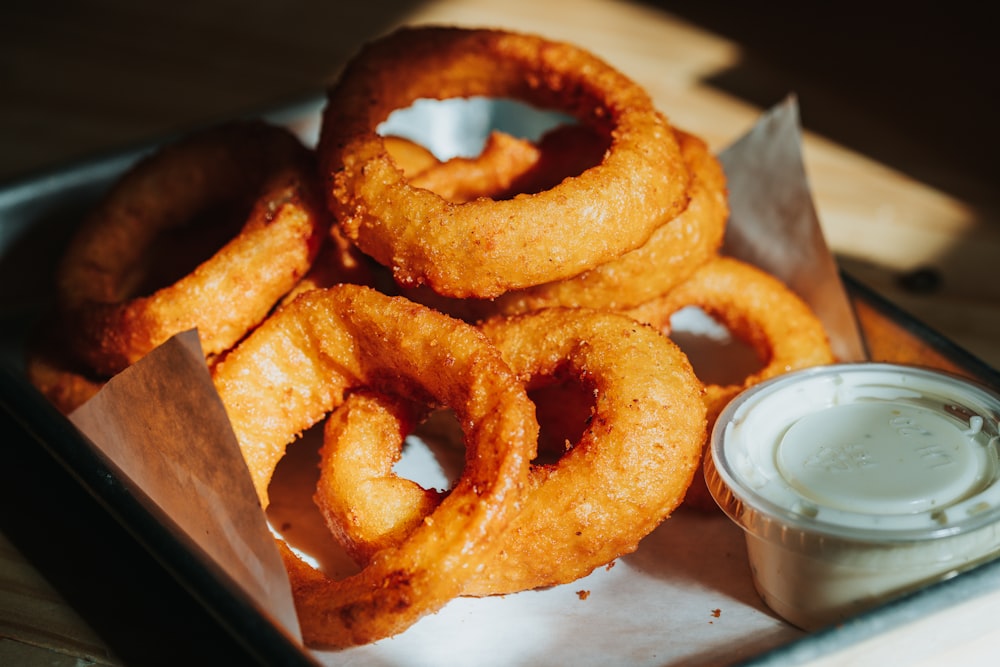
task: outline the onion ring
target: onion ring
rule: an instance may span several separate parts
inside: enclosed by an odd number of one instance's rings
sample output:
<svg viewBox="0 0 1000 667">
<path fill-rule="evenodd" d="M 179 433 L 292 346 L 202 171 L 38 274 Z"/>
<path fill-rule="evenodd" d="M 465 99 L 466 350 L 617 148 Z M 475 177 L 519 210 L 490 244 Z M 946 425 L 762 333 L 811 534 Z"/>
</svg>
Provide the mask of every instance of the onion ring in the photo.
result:
<svg viewBox="0 0 1000 667">
<path fill-rule="evenodd" d="M 441 295 L 493 297 L 514 289 L 572 276 L 642 245 L 659 225 L 677 215 L 687 203 L 688 175 L 670 125 L 641 87 L 590 53 L 571 45 L 506 31 L 423 26 L 399 30 L 366 46 L 348 65 L 337 83 L 330 90 L 322 121 L 318 153 L 322 172 L 327 178 L 327 202 L 348 236 L 365 252 L 390 269 L 403 287 L 426 283 Z M 545 191 L 502 201 L 481 198 L 457 205 L 430 191 L 412 186 L 390 156 L 375 129 L 390 113 L 423 98 L 441 99 L 462 96 L 508 97 L 541 107 L 561 109 L 612 137 L 604 162 Z"/>
<path fill-rule="evenodd" d="M 408 138 L 395 135 L 384 135 L 383 139 L 387 152 L 406 177 L 410 178 L 440 164 L 438 158 L 427 148 L 421 144 Z"/>
<path fill-rule="evenodd" d="M 493 300 L 451 299 L 433 293 L 425 288 L 402 290 L 403 294 L 419 302 L 470 322 L 475 322 L 496 314 L 515 314 L 552 306 L 563 306 L 621 310 L 637 306 L 669 290 L 689 277 L 701 266 L 716 256 L 722 243 L 729 213 L 725 176 L 721 166 L 701 138 L 686 132 L 675 130 L 685 163 L 691 174 L 690 201 L 688 207 L 677 217 L 658 228 L 643 246 L 574 277 L 506 293 Z M 588 134 L 586 127 L 569 126 L 559 136 L 563 141 L 580 137 L 585 145 L 595 143 L 580 136 Z M 541 156 L 560 152 L 546 147 L 543 139 Z M 462 179 L 465 175 L 458 173 L 455 178 Z"/>
<path fill-rule="evenodd" d="M 213 379 L 228 413 L 262 505 L 268 505 L 267 485 L 288 443 L 344 400 L 345 392 L 365 388 L 453 408 L 462 423 L 469 443 L 467 463 L 457 486 L 425 522 L 394 548 L 383 552 L 357 574 L 337 582 L 299 560 L 281 540 L 305 642 L 315 646 L 346 646 L 369 642 L 398 633 L 460 593 L 465 580 L 479 569 L 499 546 L 498 536 L 511 520 L 527 481 L 527 463 L 534 454 L 537 427 L 531 402 L 495 348 L 475 328 L 414 303 L 361 286 L 343 285 L 304 293 L 270 317 L 214 367 Z"/>
<path fill-rule="evenodd" d="M 359 390 L 351 393 L 339 407 L 331 413 L 324 426 L 321 472 L 315 495 L 317 505 L 322 509 L 328 529 L 356 563 L 368 563 L 377 552 L 400 543 L 429 516 L 445 495 L 434 489 L 426 489 L 393 473 L 393 467 L 400 458 L 403 437 L 414 429 L 428 411 L 421 404 L 392 395 Z M 388 443 L 396 443 L 396 447 L 384 446 Z"/>
<path fill-rule="evenodd" d="M 705 383 L 705 397 L 709 427 L 713 425 L 720 412 L 738 393 L 760 382 L 797 369 L 834 362 L 834 357 L 825 328 L 806 303 L 777 278 L 754 266 L 733 258 L 721 256 L 699 268 L 692 277 L 670 291 L 627 312 L 638 321 L 650 324 L 669 335 L 672 315 L 684 307 L 695 306 L 728 328 L 733 335 L 753 348 L 763 365 L 760 370 L 745 377 L 742 381 L 729 384 Z M 698 476 L 689 491 L 684 504 L 701 509 L 715 508 L 715 504 L 702 477 Z"/>
<path fill-rule="evenodd" d="M 312 155 L 289 131 L 256 121 L 218 127 L 184 138 L 144 160 L 124 175 L 87 219 L 71 241 L 57 274 L 58 307 L 74 335 L 71 342 L 76 354 L 100 375 L 118 372 L 176 333 L 197 327 L 207 356 L 226 350 L 266 316 L 272 307 L 308 270 L 330 221 L 318 192 Z M 146 296 L 135 296 L 161 232 L 178 229 L 199 213 L 212 213 L 221 206 L 244 206 L 251 211 L 238 235 L 190 273 Z M 215 218 L 202 227 L 224 228 Z"/>
<path fill-rule="evenodd" d="M 554 465 L 532 464 L 529 496 L 502 540 L 502 548 L 491 563 L 464 583 L 463 594 L 473 596 L 501 594 L 570 582 L 624 554 L 634 551 L 640 540 L 662 522 L 681 501 L 697 469 L 707 432 L 701 386 L 684 355 L 673 343 L 653 329 L 619 314 L 581 309 L 547 309 L 524 315 L 490 320 L 481 326 L 528 388 L 573 378 L 596 397 L 590 420 L 578 441 Z M 383 397 L 352 395 L 341 410 L 348 410 L 325 433 L 316 503 L 348 551 L 365 563 L 411 528 L 435 501 L 435 494 L 393 474 L 392 465 L 415 416 L 411 409 Z M 364 484 L 347 479 L 352 465 L 363 468 Z M 376 489 L 381 509 L 372 509 L 364 496 Z"/>
<path fill-rule="evenodd" d="M 529 141 L 518 139 L 508 134 L 494 131 L 490 133 L 480 154 L 472 158 L 456 157 L 427 168 L 409 180 L 411 186 L 429 190 L 451 202 L 462 203 L 484 196 L 502 198 L 496 195 L 510 190 L 517 178 L 539 162 L 541 150 Z"/>
<path fill-rule="evenodd" d="M 679 130 L 675 130 L 684 161 L 691 175 L 690 198 L 688 206 L 680 215 L 657 228 L 645 245 L 571 278 L 508 293 L 499 297 L 493 304 L 495 311 L 502 314 L 510 314 L 554 306 L 582 306 L 601 309 L 626 309 L 651 299 L 680 283 L 717 254 L 722 242 L 729 213 L 725 176 L 720 164 L 700 137 Z"/>
</svg>

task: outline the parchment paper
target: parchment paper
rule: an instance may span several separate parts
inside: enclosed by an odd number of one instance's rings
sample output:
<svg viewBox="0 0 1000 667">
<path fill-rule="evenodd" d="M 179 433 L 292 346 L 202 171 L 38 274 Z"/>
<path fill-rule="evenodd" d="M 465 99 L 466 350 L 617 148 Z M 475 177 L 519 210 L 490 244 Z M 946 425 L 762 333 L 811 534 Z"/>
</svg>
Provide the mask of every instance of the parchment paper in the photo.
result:
<svg viewBox="0 0 1000 667">
<path fill-rule="evenodd" d="M 129 481 L 174 521 L 181 542 L 195 545 L 242 586 L 261 612 L 283 625 L 296 639 L 301 637 L 287 578 L 223 405 L 215 391 L 196 331 L 189 331 L 176 336 L 109 381 L 97 395 L 70 415 L 70 419 L 127 477 Z"/>
<path fill-rule="evenodd" d="M 753 590 L 741 531 L 720 513 L 704 514 L 682 509 L 646 538 L 636 552 L 574 583 L 550 589 L 486 599 L 458 599 L 397 637 L 360 648 L 315 653 L 324 664 L 444 665 L 610 665 L 727 665 L 803 635 L 768 611 Z M 177 337 L 109 383 L 99 396 L 72 415 L 75 423 L 182 529 L 178 539 L 194 542 L 232 576 L 262 608 L 298 638 L 287 582 L 235 441 L 196 345 L 188 334 Z M 787 280 L 823 316 L 842 359 L 861 359 L 863 349 L 834 265 L 822 237 L 802 166 L 797 109 L 791 98 L 764 115 L 758 125 L 721 155 L 729 177 L 733 212 L 726 252 L 751 260 Z M 306 434 L 281 464 L 272 490 L 271 525 L 283 531 L 290 543 L 342 574 L 354 567 L 315 528 L 317 518 L 309 500 L 309 478 L 315 475 L 315 454 L 309 448 L 315 434 Z M 442 464 L 417 437 L 410 439 L 401 471 L 430 486 L 448 479 Z M 282 493 L 282 485 L 300 493 Z"/>
<path fill-rule="evenodd" d="M 793 96 L 763 115 L 748 133 L 718 155 L 728 181 L 731 217 L 722 251 L 764 268 L 781 279 L 808 302 L 821 319 L 830 335 L 835 354 L 840 361 L 860 361 L 867 358 L 862 339 L 835 262 L 827 246 L 810 192 L 801 149 L 798 109 Z"/>
</svg>

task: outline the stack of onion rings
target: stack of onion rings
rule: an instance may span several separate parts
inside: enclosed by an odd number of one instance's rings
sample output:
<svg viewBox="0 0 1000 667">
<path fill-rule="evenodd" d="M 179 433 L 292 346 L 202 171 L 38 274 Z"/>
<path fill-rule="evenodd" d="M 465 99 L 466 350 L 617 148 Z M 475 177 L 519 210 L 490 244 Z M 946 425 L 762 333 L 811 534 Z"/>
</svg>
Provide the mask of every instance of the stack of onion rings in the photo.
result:
<svg viewBox="0 0 1000 667">
<path fill-rule="evenodd" d="M 346 647 L 392 636 L 457 595 L 491 595 L 567 583 L 632 550 L 682 502 L 702 507 L 708 498 L 696 469 L 707 431 L 719 410 L 736 392 L 779 373 L 833 360 L 816 315 L 780 282 L 758 269 L 718 255 L 728 213 L 724 174 L 703 140 L 671 126 L 640 87 L 595 57 L 571 45 L 504 31 L 429 26 L 399 30 L 363 49 L 331 89 L 315 154 L 286 131 L 260 123 L 238 123 L 181 140 L 142 162 L 119 181 L 72 242 L 58 275 L 60 313 L 72 334 L 72 350 L 46 337 L 28 356 L 31 380 L 65 412 L 87 399 L 105 380 L 175 333 L 196 326 L 262 507 L 268 507 L 270 479 L 286 448 L 301 432 L 328 416 L 316 499 L 334 535 L 364 569 L 338 582 L 311 566 L 279 540 L 308 645 Z M 386 115 L 418 99 L 474 96 L 508 97 L 571 114 L 579 123 L 558 127 L 533 142 L 494 132 L 480 156 L 441 160 L 412 140 L 376 134 Z M 757 350 L 763 369 L 729 386 L 699 381 L 685 354 L 669 339 L 671 315 L 688 306 L 700 307 Z M 251 210 L 221 249 L 190 273 L 143 292 L 142 270 L 158 231 L 175 228 L 196 214 L 211 215 L 217 203 Z M 465 436 L 466 466 L 449 491 L 427 490 L 392 473 L 402 440 L 426 415 L 444 406 L 455 411 Z M 556 451 L 553 464 L 533 457 L 553 432 Z M 541 434 L 536 414 L 556 424 Z"/>
</svg>

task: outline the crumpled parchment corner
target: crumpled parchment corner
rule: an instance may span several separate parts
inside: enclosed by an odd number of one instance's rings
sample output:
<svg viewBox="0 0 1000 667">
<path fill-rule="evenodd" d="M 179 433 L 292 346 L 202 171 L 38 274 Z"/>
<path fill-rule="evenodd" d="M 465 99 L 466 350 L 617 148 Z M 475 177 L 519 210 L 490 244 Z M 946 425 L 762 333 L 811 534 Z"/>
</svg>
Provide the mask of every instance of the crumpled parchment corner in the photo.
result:
<svg viewBox="0 0 1000 667">
<path fill-rule="evenodd" d="M 797 99 L 792 95 L 764 113 L 750 131 L 718 154 L 728 181 L 731 217 L 727 228 L 723 252 L 757 265 L 781 279 L 810 305 L 820 318 L 829 334 L 835 355 L 841 361 L 860 361 L 867 358 L 862 337 L 836 263 L 827 245 L 813 199 L 803 158 L 803 147 Z"/>
<path fill-rule="evenodd" d="M 71 414 L 70 419 L 121 472 L 124 482 L 141 491 L 181 531 L 177 539 L 195 544 L 199 553 L 207 554 L 257 605 L 261 611 L 275 619 L 295 638 L 301 637 L 285 569 L 262 511 L 224 407 L 214 387 L 196 330 L 176 335 L 111 380 L 93 398 Z"/>
</svg>

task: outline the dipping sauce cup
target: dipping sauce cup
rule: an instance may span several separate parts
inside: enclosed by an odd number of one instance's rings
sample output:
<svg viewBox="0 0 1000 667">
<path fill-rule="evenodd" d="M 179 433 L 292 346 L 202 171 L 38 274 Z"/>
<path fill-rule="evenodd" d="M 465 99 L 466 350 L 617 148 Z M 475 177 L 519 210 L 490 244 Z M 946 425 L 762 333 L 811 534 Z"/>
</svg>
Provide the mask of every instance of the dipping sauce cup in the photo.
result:
<svg viewBox="0 0 1000 667">
<path fill-rule="evenodd" d="M 906 592 L 950 576 L 1000 554 L 1000 466 L 998 462 L 1000 394 L 957 376 L 922 368 L 880 363 L 835 364 L 791 373 L 751 388 L 732 401 L 717 419 L 704 465 L 708 486 L 721 509 L 744 530 L 754 585 L 765 603 L 785 620 L 808 631 L 828 626 Z"/>
</svg>

